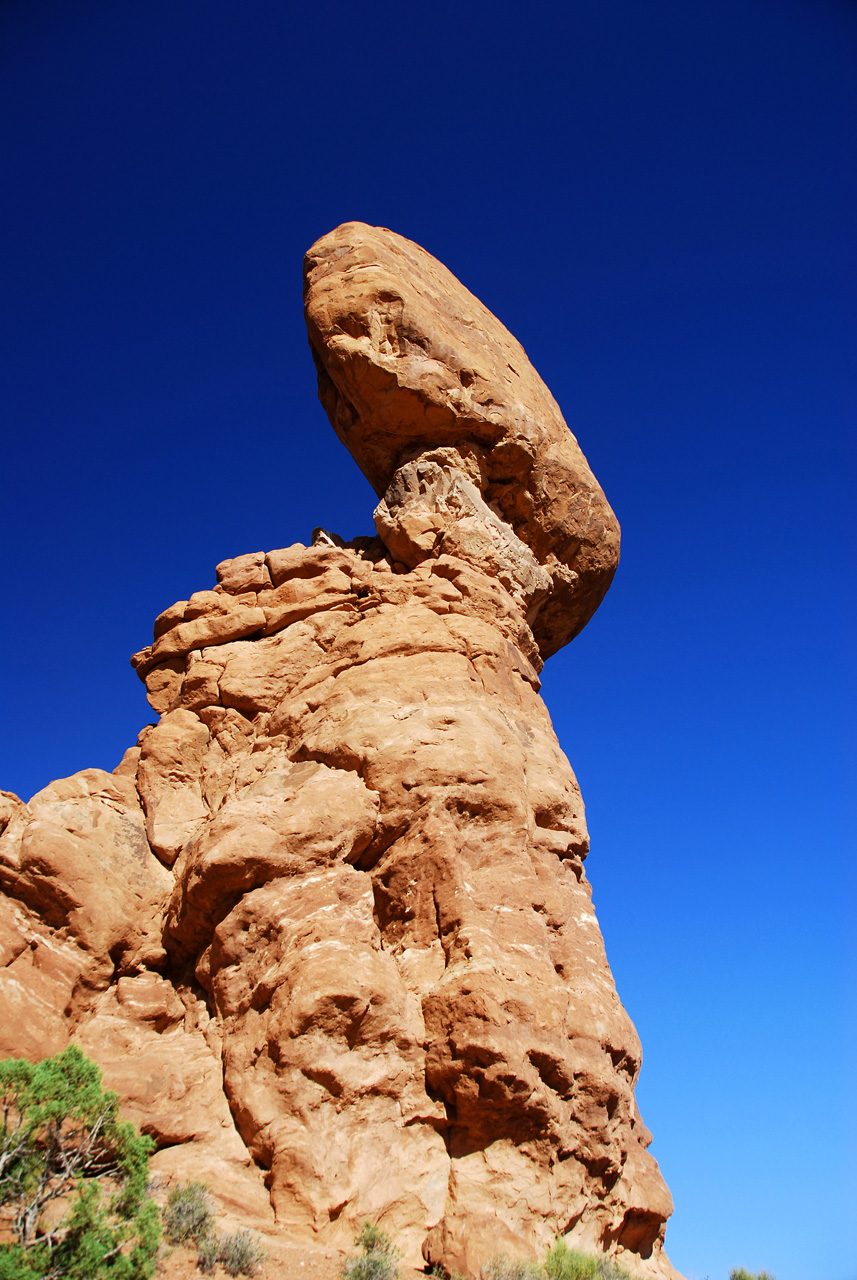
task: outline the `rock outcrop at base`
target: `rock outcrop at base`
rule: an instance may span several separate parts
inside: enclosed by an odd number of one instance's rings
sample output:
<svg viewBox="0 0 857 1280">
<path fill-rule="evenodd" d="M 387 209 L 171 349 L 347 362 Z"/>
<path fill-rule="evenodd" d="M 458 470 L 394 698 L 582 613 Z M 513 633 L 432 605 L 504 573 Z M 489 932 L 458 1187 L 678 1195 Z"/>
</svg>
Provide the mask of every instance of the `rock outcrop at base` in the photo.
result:
<svg viewBox="0 0 857 1280">
<path fill-rule="evenodd" d="M 674 1277 L 662 1245 L 671 1205 L 634 1100 L 641 1045 L 615 991 L 582 864 L 589 848 L 581 796 L 538 691 L 542 660 L 583 626 L 608 586 L 618 557 L 618 525 L 557 407 L 515 340 L 437 261 L 396 234 L 350 223 L 318 242 L 307 255 L 306 312 L 323 401 L 339 434 L 377 488 L 376 535 L 346 543 L 319 530 L 312 545 L 239 556 L 217 567 L 217 585 L 169 608 L 155 622 L 153 644 L 132 659 L 160 720 L 145 729 L 113 775 L 92 769 L 44 789 L 26 805 L 6 794 L 0 805 L 0 992 L 9 1015 L 0 1026 L 0 1052 L 42 1056 L 75 1039 L 101 1064 L 129 1114 L 159 1143 L 154 1167 L 166 1175 L 200 1177 L 246 1221 L 277 1224 L 292 1236 L 348 1246 L 356 1224 L 370 1217 L 391 1233 L 410 1261 L 474 1275 L 492 1253 L 539 1253 L 556 1237 L 617 1256 L 643 1276 Z"/>
</svg>

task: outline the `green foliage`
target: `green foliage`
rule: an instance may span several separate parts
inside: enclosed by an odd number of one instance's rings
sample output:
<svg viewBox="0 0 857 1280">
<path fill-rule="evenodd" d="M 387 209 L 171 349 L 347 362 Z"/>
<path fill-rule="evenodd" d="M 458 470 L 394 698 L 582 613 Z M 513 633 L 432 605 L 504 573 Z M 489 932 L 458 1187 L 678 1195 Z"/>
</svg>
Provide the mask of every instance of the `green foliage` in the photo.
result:
<svg viewBox="0 0 857 1280">
<path fill-rule="evenodd" d="M 764 1270 L 757 1273 L 752 1273 L 742 1267 L 731 1270 L 729 1280 L 775 1280 L 774 1276 Z"/>
<path fill-rule="evenodd" d="M 166 1206 L 162 1213 L 165 1239 L 175 1245 L 201 1241 L 212 1234 L 214 1229 L 214 1217 L 206 1186 L 198 1181 L 178 1184 L 170 1190 Z"/>
<path fill-rule="evenodd" d="M 428 1274 L 438 1280 L 465 1280 L 461 1273 L 455 1271 L 449 1272 L 440 1262 L 435 1262 L 429 1267 Z"/>
<path fill-rule="evenodd" d="M 340 1273 L 341 1280 L 399 1280 L 398 1253 L 387 1235 L 375 1224 L 365 1220 L 354 1242 L 360 1248 L 360 1253 L 352 1254 L 344 1263 Z"/>
<path fill-rule="evenodd" d="M 41 1280 L 50 1273 L 50 1261 L 49 1252 L 46 1247 L 40 1245 L 27 1249 L 20 1245 L 8 1243 L 0 1247 L 0 1280 Z"/>
<path fill-rule="evenodd" d="M 628 1280 L 628 1272 L 612 1260 L 602 1255 L 591 1255 L 571 1250 L 563 1239 L 558 1239 L 545 1257 L 544 1270 L 549 1280 Z"/>
<path fill-rule="evenodd" d="M 267 1255 L 258 1238 L 246 1230 L 240 1229 L 233 1234 L 223 1234 L 216 1256 L 230 1276 L 245 1275 L 249 1277 L 255 1275 Z"/>
<path fill-rule="evenodd" d="M 545 1280 L 545 1274 L 542 1268 L 536 1263 L 509 1257 L 503 1254 L 498 1254 L 489 1259 L 481 1268 L 482 1280 Z"/>
<path fill-rule="evenodd" d="M 100 1070 L 74 1045 L 62 1053 L 36 1064 L 18 1059 L 0 1060 L 0 1216 L 15 1239 L 0 1245 L 0 1280 L 61 1280 L 145 1280 L 153 1274 L 160 1235 L 158 1210 L 147 1196 L 148 1162 L 153 1143 L 119 1118 L 117 1095 L 102 1089 Z M 46 1206 L 59 1199 L 69 1208 L 57 1225 L 43 1226 Z"/>
<path fill-rule="evenodd" d="M 546 1255 L 543 1265 L 509 1257 L 505 1255 L 494 1255 L 481 1269 L 482 1280 L 630 1280 L 629 1273 L 617 1263 L 603 1255 L 591 1255 L 571 1250 L 563 1239 L 558 1239 Z"/>
</svg>

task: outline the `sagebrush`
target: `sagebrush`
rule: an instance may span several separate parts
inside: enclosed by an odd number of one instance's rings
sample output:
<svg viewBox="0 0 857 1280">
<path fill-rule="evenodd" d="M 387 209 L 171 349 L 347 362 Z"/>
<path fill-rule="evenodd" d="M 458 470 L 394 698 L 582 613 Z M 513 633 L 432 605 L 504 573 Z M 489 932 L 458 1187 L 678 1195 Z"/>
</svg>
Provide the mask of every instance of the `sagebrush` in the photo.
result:
<svg viewBox="0 0 857 1280">
<path fill-rule="evenodd" d="M 178 1184 L 170 1190 L 166 1205 L 162 1212 L 165 1239 L 170 1243 L 176 1245 L 198 1242 L 211 1235 L 214 1229 L 214 1214 L 206 1186 L 197 1180 Z"/>
<path fill-rule="evenodd" d="M 213 1233 L 202 1238 L 198 1242 L 198 1253 L 197 1262 L 198 1268 L 204 1275 L 214 1275 L 218 1258 L 220 1242 L 216 1234 Z"/>
<path fill-rule="evenodd" d="M 240 1229 L 233 1233 L 218 1234 L 208 1188 L 201 1182 L 178 1183 L 170 1192 L 163 1213 L 164 1233 L 168 1242 L 175 1245 L 197 1245 L 197 1266 L 204 1275 L 214 1275 L 219 1262 L 230 1276 L 254 1276 L 268 1255 L 258 1236 L 248 1230 Z"/>
<path fill-rule="evenodd" d="M 341 1280 L 399 1280 L 398 1252 L 385 1232 L 369 1221 L 365 1221 L 354 1242 L 361 1252 L 349 1256 L 344 1263 L 340 1272 Z"/>
<path fill-rule="evenodd" d="M 504 1254 L 498 1254 L 489 1259 L 481 1269 L 482 1280 L 544 1280 L 545 1274 L 542 1268 L 536 1263 L 508 1257 Z"/>
<path fill-rule="evenodd" d="M 261 1245 L 259 1238 L 249 1231 L 240 1229 L 232 1234 L 225 1234 L 221 1237 L 217 1253 L 217 1260 L 222 1264 L 229 1275 L 234 1276 L 242 1275 L 254 1276 L 267 1256 L 267 1252 Z"/>
</svg>

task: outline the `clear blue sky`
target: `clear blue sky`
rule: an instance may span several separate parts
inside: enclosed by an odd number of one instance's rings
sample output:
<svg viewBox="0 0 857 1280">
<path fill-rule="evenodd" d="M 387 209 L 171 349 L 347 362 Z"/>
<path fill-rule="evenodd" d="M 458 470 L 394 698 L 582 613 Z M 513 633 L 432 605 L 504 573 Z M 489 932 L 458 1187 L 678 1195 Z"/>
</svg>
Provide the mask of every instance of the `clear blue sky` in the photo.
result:
<svg viewBox="0 0 857 1280">
<path fill-rule="evenodd" d="M 5 0 L 0 3 L 0 252 L 2 256 L 3 570 L 0 785 L 28 797 L 49 780 L 93 764 L 111 769 L 151 715 L 127 656 L 150 640 L 154 615 L 212 580 L 220 558 L 306 540 L 317 523 L 349 536 L 370 531 L 373 497 L 320 411 L 300 311 L 301 254 L 318 235 L 351 218 L 392 227 L 437 255 L 514 331 L 555 394 L 623 525 L 623 560 L 609 596 L 586 632 L 546 667 L 545 695 L 587 801 L 593 845 L 588 867 L 616 981 L 645 1045 L 640 1104 L 677 1207 L 666 1238 L 673 1261 L 692 1280 L 721 1280 L 739 1263 L 790 1280 L 857 1279 L 855 1144 L 854 762 L 854 685 L 845 656 L 854 634 L 855 290 L 857 283 L 857 5 L 851 0 L 497 0 L 424 5 L 224 0 Z"/>
</svg>

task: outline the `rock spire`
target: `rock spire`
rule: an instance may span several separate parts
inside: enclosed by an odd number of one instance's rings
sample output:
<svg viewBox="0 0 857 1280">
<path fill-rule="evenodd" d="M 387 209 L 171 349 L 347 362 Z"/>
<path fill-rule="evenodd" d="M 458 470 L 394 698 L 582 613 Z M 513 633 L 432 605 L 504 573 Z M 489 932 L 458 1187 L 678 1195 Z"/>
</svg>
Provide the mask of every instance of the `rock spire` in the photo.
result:
<svg viewBox="0 0 857 1280">
<path fill-rule="evenodd" d="M 4 1010 L 0 1052 L 43 1056 L 73 1040 L 94 1056 L 129 1113 L 159 1143 L 153 1166 L 166 1176 L 201 1177 L 244 1221 L 345 1248 L 361 1219 L 378 1220 L 417 1266 L 432 1262 L 473 1277 L 492 1253 L 539 1253 L 560 1233 L 579 1247 L 606 1251 L 643 1276 L 675 1277 L 662 1246 L 671 1203 L 634 1100 L 641 1046 L 614 988 L 584 871 L 588 840 L 581 795 L 538 692 L 541 663 L 585 626 L 610 583 L 618 558 L 619 526 L 555 402 L 513 336 L 439 263 L 416 245 L 388 231 L 350 222 L 319 240 L 305 257 L 305 309 L 321 399 L 335 429 L 379 494 L 374 536 L 348 542 L 319 529 L 310 545 L 242 555 L 218 565 L 216 585 L 166 609 L 155 622 L 153 643 L 132 659 L 157 716 L 111 775 L 91 768 L 46 788 L 26 804 L 5 793 L 0 806 L 0 989 Z"/>
</svg>

